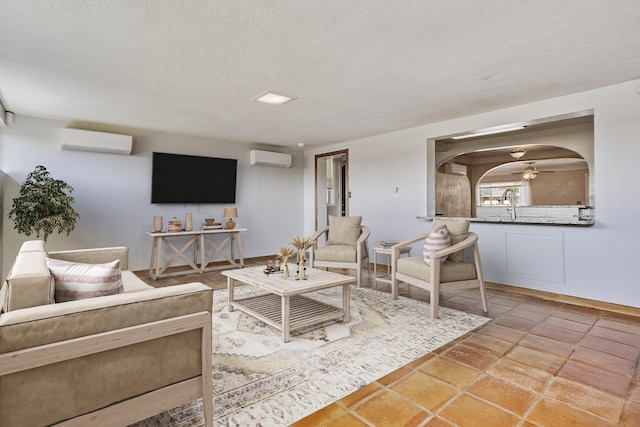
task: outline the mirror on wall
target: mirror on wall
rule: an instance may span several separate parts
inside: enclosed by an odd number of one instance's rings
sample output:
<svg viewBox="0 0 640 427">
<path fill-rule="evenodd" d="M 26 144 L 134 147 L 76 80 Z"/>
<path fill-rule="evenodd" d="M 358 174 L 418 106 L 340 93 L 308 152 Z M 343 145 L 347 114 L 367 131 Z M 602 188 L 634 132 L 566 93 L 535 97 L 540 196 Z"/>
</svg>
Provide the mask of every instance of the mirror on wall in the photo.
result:
<svg viewBox="0 0 640 427">
<path fill-rule="evenodd" d="M 595 205 L 592 182 L 593 170 L 593 115 L 587 115 L 528 127 L 517 132 L 473 138 L 463 142 L 451 139 L 440 141 L 439 150 L 436 155 L 440 157 L 435 178 L 435 215 L 454 217 L 518 220 L 539 218 L 547 220 L 556 216 L 583 215 Z"/>
<path fill-rule="evenodd" d="M 316 230 L 328 225 L 328 219 L 329 215 L 336 216 L 348 216 L 348 150 L 343 150 L 315 155 L 315 182 L 316 204 Z"/>
</svg>

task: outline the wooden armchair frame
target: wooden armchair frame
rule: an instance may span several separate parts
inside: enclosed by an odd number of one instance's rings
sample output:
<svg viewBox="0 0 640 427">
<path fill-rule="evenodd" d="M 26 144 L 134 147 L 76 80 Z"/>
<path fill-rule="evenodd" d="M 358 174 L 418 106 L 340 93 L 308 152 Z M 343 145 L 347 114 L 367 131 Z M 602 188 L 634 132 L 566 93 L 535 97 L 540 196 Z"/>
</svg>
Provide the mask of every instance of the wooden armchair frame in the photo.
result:
<svg viewBox="0 0 640 427">
<path fill-rule="evenodd" d="M 361 233 L 356 243 L 356 262 L 351 263 L 347 262 L 327 261 L 317 260 L 315 257 L 315 251 L 321 237 L 324 235 L 325 243 L 328 237 L 329 225 L 316 231 L 311 237 L 312 245 L 310 248 L 310 264 L 311 268 L 329 268 L 327 267 L 337 268 L 356 269 L 357 286 L 361 287 L 362 271 L 362 265 L 365 259 L 367 262 L 368 274 L 370 278 L 369 250 L 368 243 L 368 239 L 370 235 L 370 229 L 366 226 L 361 226 Z"/>
<path fill-rule="evenodd" d="M 42 366 L 106 351 L 146 341 L 160 338 L 196 329 L 200 330 L 202 351 L 201 372 L 199 376 L 186 380 L 131 398 L 74 418 L 53 425 L 62 427 L 82 427 L 90 425 L 97 425 L 109 427 L 119 427 L 131 424 L 202 397 L 204 413 L 204 422 L 206 427 L 213 427 L 213 402 L 211 361 L 212 357 L 212 335 L 211 312 L 199 312 L 178 317 L 138 325 L 16 351 L 0 354 L 0 376 L 37 368 Z"/>
<path fill-rule="evenodd" d="M 460 285 L 477 284 L 480 290 L 483 307 L 484 312 L 488 312 L 488 307 L 486 297 L 485 287 L 477 242 L 478 238 L 477 234 L 469 232 L 467 237 L 462 241 L 455 244 L 447 248 L 436 252 L 431 255 L 430 277 L 426 277 L 421 279 L 401 273 L 397 271 L 397 264 L 400 257 L 400 248 L 420 241 L 424 241 L 429 234 L 427 233 L 409 239 L 392 246 L 392 295 L 393 299 L 397 299 L 398 295 L 398 281 L 402 281 L 409 284 L 430 291 L 431 318 L 436 319 L 438 315 L 440 286 L 443 284 L 450 285 Z M 477 278 L 450 282 L 440 282 L 440 275 L 441 265 L 439 260 L 444 257 L 463 249 L 471 247 L 473 251 L 474 265 Z M 457 264 L 451 261 L 445 261 L 445 263 Z"/>
</svg>

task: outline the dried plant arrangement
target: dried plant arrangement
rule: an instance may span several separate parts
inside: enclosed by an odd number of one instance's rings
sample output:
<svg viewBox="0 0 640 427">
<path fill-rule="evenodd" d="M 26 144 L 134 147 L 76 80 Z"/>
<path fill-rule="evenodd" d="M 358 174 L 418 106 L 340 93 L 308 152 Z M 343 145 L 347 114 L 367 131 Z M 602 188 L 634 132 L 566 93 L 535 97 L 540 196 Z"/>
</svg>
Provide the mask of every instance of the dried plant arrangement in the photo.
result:
<svg viewBox="0 0 640 427">
<path fill-rule="evenodd" d="M 300 251 L 305 249 L 309 246 L 311 245 L 312 241 L 310 236 L 307 236 L 301 237 L 297 234 L 291 239 L 290 244 Z"/>
<path fill-rule="evenodd" d="M 276 254 L 276 258 L 280 259 L 283 263 L 287 262 L 289 258 L 295 256 L 295 251 L 291 248 L 287 246 L 281 246 Z"/>
<path fill-rule="evenodd" d="M 284 277 L 289 277 L 288 263 L 288 259 L 295 256 L 295 251 L 291 248 L 287 246 L 281 246 L 276 254 L 276 258 L 277 258 L 282 260 L 283 272 Z"/>
</svg>

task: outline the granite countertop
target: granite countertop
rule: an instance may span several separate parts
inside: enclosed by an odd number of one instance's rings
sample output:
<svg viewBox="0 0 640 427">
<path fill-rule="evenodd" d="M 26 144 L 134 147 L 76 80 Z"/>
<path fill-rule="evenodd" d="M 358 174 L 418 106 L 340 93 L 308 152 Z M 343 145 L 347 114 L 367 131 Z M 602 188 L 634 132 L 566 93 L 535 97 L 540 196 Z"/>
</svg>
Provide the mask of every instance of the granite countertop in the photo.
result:
<svg viewBox="0 0 640 427">
<path fill-rule="evenodd" d="M 595 220 L 592 218 L 578 219 L 580 218 L 556 218 L 534 217 L 523 217 L 514 219 L 497 217 L 487 217 L 483 218 L 468 218 L 471 222 L 488 223 L 500 223 L 523 224 L 534 224 L 557 225 L 566 225 L 589 226 L 595 224 Z M 442 216 L 437 218 L 443 218 Z"/>
<path fill-rule="evenodd" d="M 588 226 L 595 224 L 592 207 L 585 205 L 534 205 L 530 206 L 516 206 L 516 218 L 512 219 L 506 215 L 507 211 L 502 212 L 491 207 L 485 211 L 486 215 L 476 217 L 467 219 L 473 222 L 486 223 L 529 224 L 557 225 Z"/>
</svg>

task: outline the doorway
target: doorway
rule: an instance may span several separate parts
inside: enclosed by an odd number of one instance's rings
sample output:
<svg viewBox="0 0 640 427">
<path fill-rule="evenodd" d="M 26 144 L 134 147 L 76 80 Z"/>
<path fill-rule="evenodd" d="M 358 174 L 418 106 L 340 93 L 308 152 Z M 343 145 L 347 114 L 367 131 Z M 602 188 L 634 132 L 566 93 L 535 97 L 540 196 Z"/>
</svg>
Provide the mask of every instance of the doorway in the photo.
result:
<svg viewBox="0 0 640 427">
<path fill-rule="evenodd" d="M 315 217 L 315 222 L 316 230 L 328 225 L 328 219 L 329 215 L 336 216 L 348 216 L 349 212 L 348 201 L 348 150 L 343 150 L 320 154 L 315 155 L 315 198 L 316 202 Z"/>
</svg>

